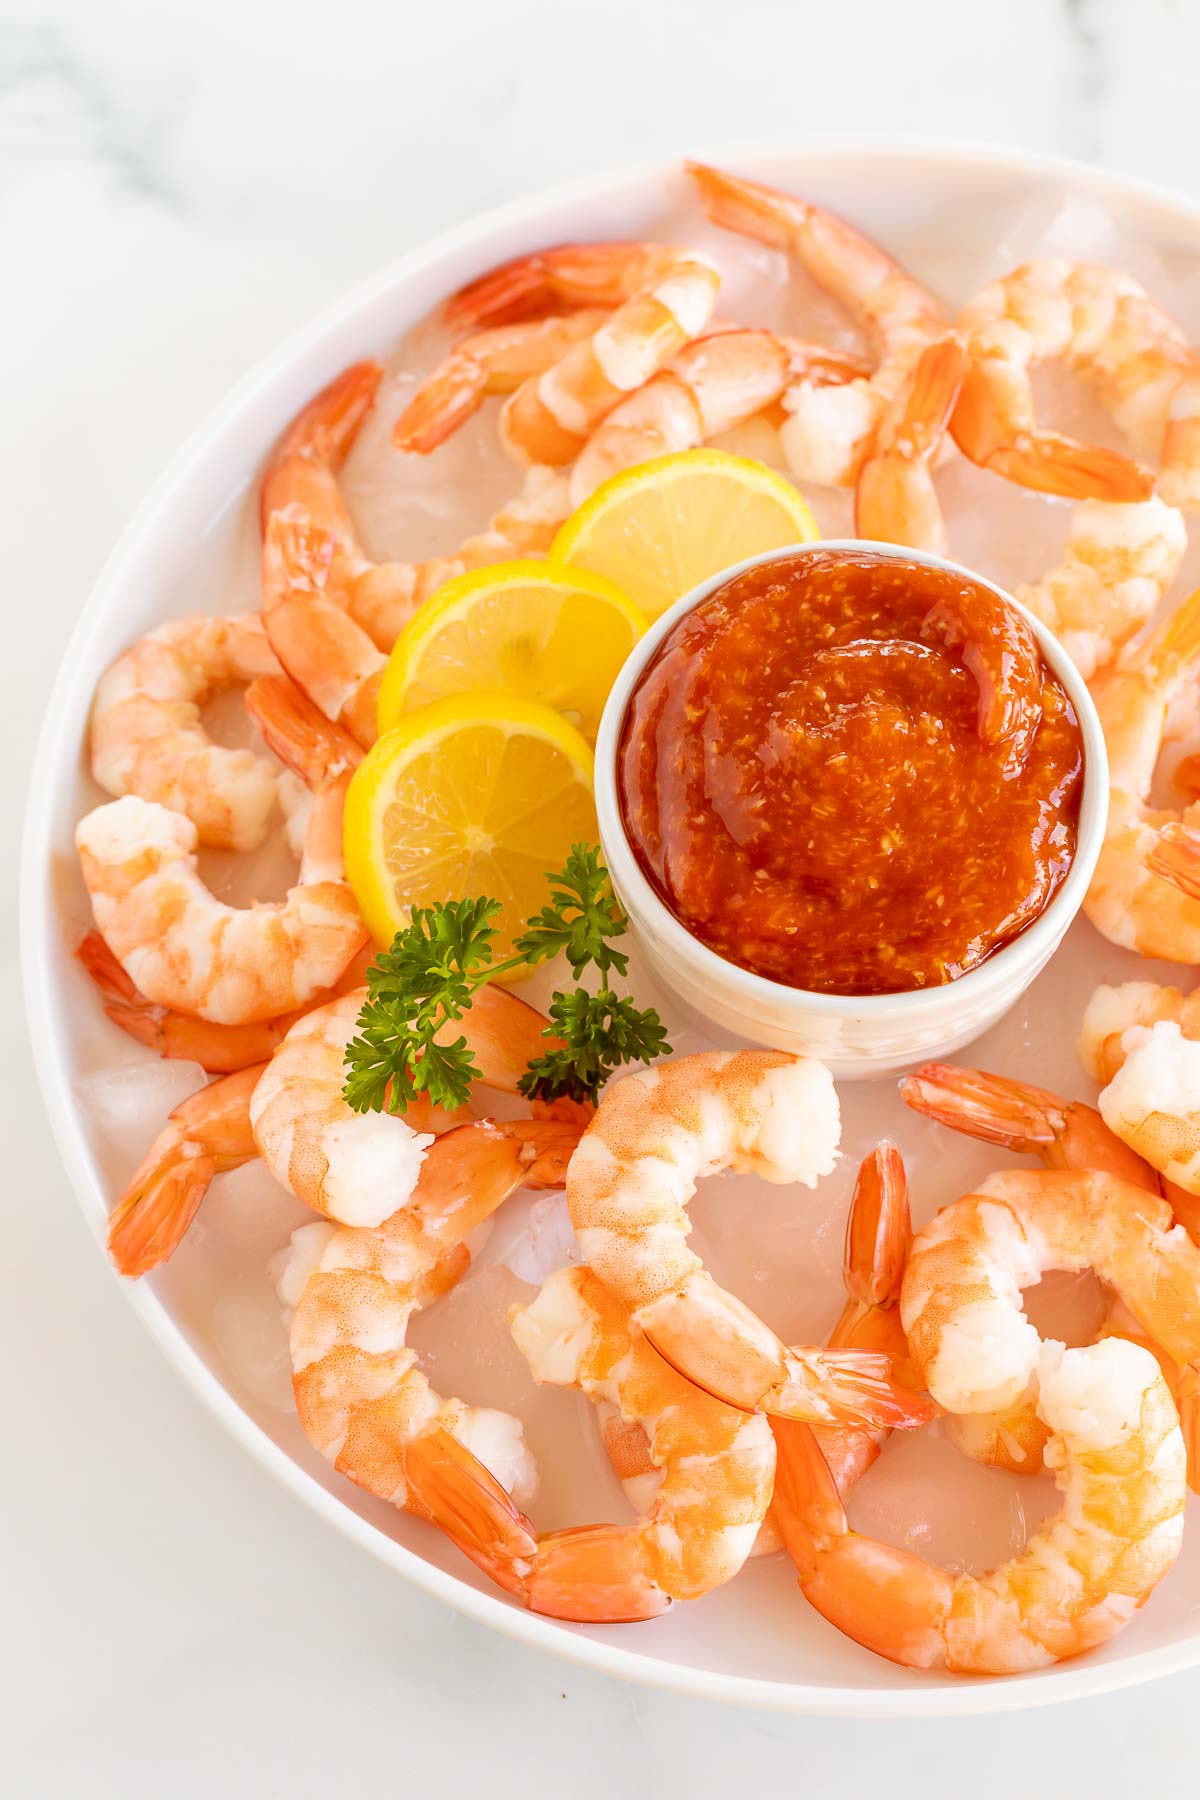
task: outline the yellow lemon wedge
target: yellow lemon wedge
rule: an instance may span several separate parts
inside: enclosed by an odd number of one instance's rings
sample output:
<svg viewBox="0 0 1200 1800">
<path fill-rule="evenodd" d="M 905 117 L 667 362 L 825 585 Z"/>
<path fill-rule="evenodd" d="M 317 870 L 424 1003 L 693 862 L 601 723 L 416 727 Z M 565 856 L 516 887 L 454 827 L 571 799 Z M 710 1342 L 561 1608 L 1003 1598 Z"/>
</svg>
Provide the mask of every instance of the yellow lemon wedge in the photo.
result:
<svg viewBox="0 0 1200 1800">
<path fill-rule="evenodd" d="M 477 692 L 445 698 L 409 715 L 379 738 L 355 773 L 346 798 L 344 837 L 347 874 L 368 927 L 382 946 L 407 924 L 409 907 L 486 895 L 503 903 L 494 954 L 500 959 L 547 897 L 546 874 L 561 868 L 573 843 L 596 841 L 591 752 L 582 735 L 550 708 L 503 694 Z"/>
<path fill-rule="evenodd" d="M 759 462 L 714 449 L 696 449 L 654 459 L 614 476 L 599 487 L 558 532 L 549 554 L 552 563 L 590 571 L 616 584 L 651 621 L 699 582 L 752 554 L 814 540 L 820 535 L 807 503 L 789 482 Z"/>
<path fill-rule="evenodd" d="M 384 673 L 378 701 L 379 730 L 386 731 L 411 712 L 455 693 L 493 689 L 554 708 L 576 726 L 589 742 L 594 742 L 605 699 L 621 666 L 646 627 L 645 617 L 613 584 L 590 572 L 533 561 L 514 561 L 484 567 L 447 582 L 418 611 L 397 640 Z"/>
</svg>

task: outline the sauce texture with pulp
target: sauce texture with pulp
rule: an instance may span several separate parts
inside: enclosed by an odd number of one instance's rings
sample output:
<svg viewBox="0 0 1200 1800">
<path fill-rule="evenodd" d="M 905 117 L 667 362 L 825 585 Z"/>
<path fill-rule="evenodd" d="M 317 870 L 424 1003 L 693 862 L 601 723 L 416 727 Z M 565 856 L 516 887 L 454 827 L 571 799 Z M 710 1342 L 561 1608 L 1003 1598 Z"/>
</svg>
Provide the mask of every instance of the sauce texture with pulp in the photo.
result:
<svg viewBox="0 0 1200 1800">
<path fill-rule="evenodd" d="M 620 802 L 627 832 L 643 871 L 667 906 L 700 941 L 736 965 L 793 987 L 834 994 L 869 995 L 943 985 L 976 966 L 1037 918 L 1064 880 L 1074 852 L 1083 773 L 1082 735 L 1073 706 L 1021 616 L 989 589 L 961 574 L 879 556 L 865 549 L 780 557 L 733 578 L 674 625 L 631 696 L 618 756 Z"/>
</svg>

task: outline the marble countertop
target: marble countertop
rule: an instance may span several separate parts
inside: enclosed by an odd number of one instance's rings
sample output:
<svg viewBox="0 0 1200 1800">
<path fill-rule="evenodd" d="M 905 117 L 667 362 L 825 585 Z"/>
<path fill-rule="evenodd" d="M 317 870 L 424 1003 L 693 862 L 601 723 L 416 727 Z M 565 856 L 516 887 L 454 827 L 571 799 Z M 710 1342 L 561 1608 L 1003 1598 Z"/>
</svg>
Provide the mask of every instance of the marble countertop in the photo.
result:
<svg viewBox="0 0 1200 1800">
<path fill-rule="evenodd" d="M 238 375 L 317 307 L 404 247 L 495 202 L 604 163 L 753 137 L 872 132 L 959 136 L 1072 155 L 1200 191 L 1200 9 L 1177 0 L 1019 0 L 989 7 L 938 0 L 816 6 L 801 0 L 611 0 L 603 7 L 461 0 L 454 8 L 352 0 L 316 10 L 265 0 L 0 0 L 0 373 L 6 641 L 1 804 L 11 868 L 29 758 L 52 674 L 80 603 L 121 525 L 166 457 Z M 402 1585 L 319 1524 L 221 1433 L 144 1336 L 83 1231 L 34 1089 L 17 1015 L 14 893 L 6 882 L 0 917 L 6 1011 L 3 1095 L 8 1156 L 6 1253 L 0 1266 L 0 1356 L 5 1372 L 5 1628 L 0 1646 L 0 1786 L 13 1797 L 322 1796 L 395 1784 L 408 1793 L 517 1795 L 748 1795 L 784 1780 L 816 1793 L 879 1789 L 914 1797 L 970 1790 L 983 1800 L 1029 1789 L 1105 1795 L 1190 1792 L 1200 1674 L 1069 1708 L 974 1724 L 856 1725 L 744 1714 L 621 1685 L 505 1643 Z"/>
</svg>

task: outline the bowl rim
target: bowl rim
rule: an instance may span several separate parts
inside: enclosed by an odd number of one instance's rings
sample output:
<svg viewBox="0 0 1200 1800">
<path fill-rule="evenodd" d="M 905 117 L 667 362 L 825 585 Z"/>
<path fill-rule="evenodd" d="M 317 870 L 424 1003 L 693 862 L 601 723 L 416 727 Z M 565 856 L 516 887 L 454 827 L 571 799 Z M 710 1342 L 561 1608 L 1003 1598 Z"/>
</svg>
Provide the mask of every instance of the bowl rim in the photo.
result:
<svg viewBox="0 0 1200 1800">
<path fill-rule="evenodd" d="M 307 357 L 319 362 L 321 349 L 373 305 L 445 258 L 472 250 L 493 231 L 534 229 L 546 208 L 599 200 L 618 185 L 662 183 L 697 149 L 688 149 L 607 167 L 480 213 L 395 258 L 345 291 L 250 368 L 191 432 L 146 492 L 107 556 L 64 648 L 34 752 L 22 836 L 19 899 L 20 957 L 28 1027 L 43 1104 L 85 1223 L 103 1254 L 106 1197 L 70 1095 L 52 1022 L 52 967 L 57 919 L 51 904 L 53 801 L 77 747 L 62 727 L 92 637 L 126 582 L 128 568 L 204 457 L 253 405 Z M 282 1486 L 343 1535 L 431 1596 L 509 1637 L 600 1672 L 693 1697 L 809 1716 L 905 1719 L 1012 1712 L 1114 1691 L 1200 1665 L 1200 1635 L 1099 1662 L 1066 1662 L 1029 1677 L 965 1678 L 928 1683 L 912 1670 L 863 1688 L 727 1674 L 637 1652 L 534 1615 L 435 1566 L 369 1522 L 318 1482 L 257 1424 L 207 1366 L 150 1282 L 119 1282 L 129 1306 L 203 1405 Z M 1200 204 L 1160 183 L 1117 173 L 1071 158 L 968 139 L 836 133 L 723 141 L 701 149 L 703 160 L 759 169 L 783 158 L 952 162 L 1058 180 L 1111 203 L 1114 197 L 1134 202 L 1200 231 Z"/>
<path fill-rule="evenodd" d="M 1029 963 L 1049 943 L 1052 951 L 1080 909 L 1102 846 L 1107 813 L 1108 767 L 1104 738 L 1095 704 L 1085 682 L 1062 644 L 1030 610 L 994 581 L 950 558 L 889 543 L 853 538 L 818 538 L 754 554 L 703 580 L 654 620 L 623 664 L 603 709 L 595 752 L 595 795 L 601 841 L 617 890 L 631 899 L 633 912 L 642 915 L 654 937 L 672 949 L 698 983 L 719 981 L 724 989 L 735 988 L 748 1006 L 765 1006 L 797 1017 L 886 1022 L 944 1008 L 949 994 L 983 1003 L 1020 978 L 1020 963 Z M 823 993 L 791 986 L 735 964 L 697 938 L 664 901 L 645 874 L 630 841 L 618 795 L 617 766 L 621 735 L 635 688 L 676 624 L 721 588 L 752 568 L 831 552 L 875 556 L 890 563 L 911 563 L 965 577 L 1004 601 L 1030 624 L 1044 660 L 1058 677 L 1076 709 L 1083 743 L 1084 765 L 1075 851 L 1066 878 L 1040 913 L 1011 940 L 953 982 L 927 988 L 861 996 Z"/>
</svg>

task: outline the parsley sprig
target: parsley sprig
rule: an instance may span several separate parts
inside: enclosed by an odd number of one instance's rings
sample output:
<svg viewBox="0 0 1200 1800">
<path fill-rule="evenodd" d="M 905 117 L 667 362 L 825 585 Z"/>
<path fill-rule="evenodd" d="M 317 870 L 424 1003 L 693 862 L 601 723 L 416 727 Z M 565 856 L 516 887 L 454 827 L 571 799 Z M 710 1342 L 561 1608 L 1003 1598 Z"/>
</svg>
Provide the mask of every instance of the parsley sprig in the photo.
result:
<svg viewBox="0 0 1200 1800">
<path fill-rule="evenodd" d="M 481 896 L 412 910 L 411 922 L 367 969 L 368 996 L 346 1051 L 345 1097 L 353 1110 L 404 1112 L 415 1092 L 452 1109 L 466 1101 L 478 1069 L 464 1035 L 449 1042 L 446 1028 L 468 1011 L 475 990 L 492 979 L 563 953 L 577 985 L 573 991 L 553 994 L 546 1052 L 532 1061 L 519 1089 L 527 1098 L 595 1100 L 607 1076 L 624 1062 L 652 1060 L 670 1048 L 656 1010 L 639 1008 L 613 990 L 608 977 L 626 975 L 629 956 L 612 944 L 628 927 L 595 846 L 574 845 L 562 872 L 548 876 L 551 897 L 516 940 L 512 956 L 497 962 L 492 959 L 500 902 Z M 594 994 L 580 983 L 589 965 L 601 975 L 601 986 Z"/>
</svg>

